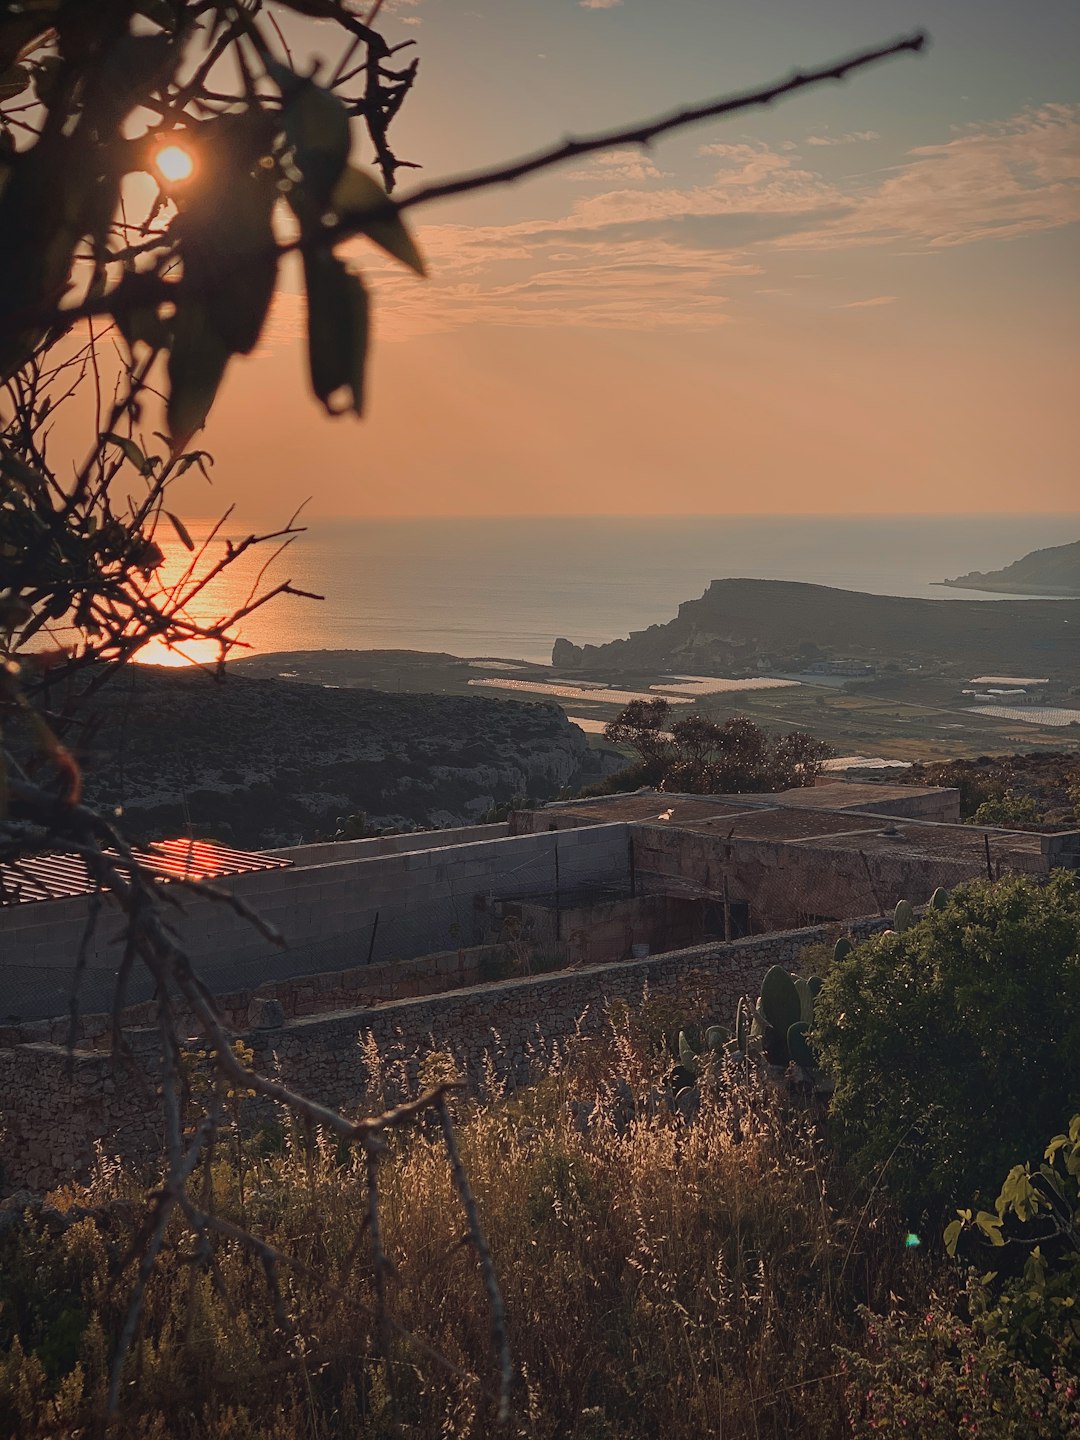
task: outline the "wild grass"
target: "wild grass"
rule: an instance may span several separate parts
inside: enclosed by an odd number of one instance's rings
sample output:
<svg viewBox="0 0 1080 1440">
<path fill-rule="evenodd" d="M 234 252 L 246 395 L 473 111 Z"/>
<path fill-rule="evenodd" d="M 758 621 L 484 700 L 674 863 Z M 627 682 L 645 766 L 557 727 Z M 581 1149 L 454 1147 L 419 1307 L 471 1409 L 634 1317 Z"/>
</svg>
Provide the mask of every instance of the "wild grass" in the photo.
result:
<svg viewBox="0 0 1080 1440">
<path fill-rule="evenodd" d="M 869 1182 L 843 1172 L 830 1157 L 819 1115 L 754 1079 L 705 1086 L 691 1122 L 672 1110 L 663 1090 L 668 1062 L 648 1026 L 623 1020 L 603 1040 L 583 1038 L 552 1058 L 540 1083 L 505 1094 L 491 1070 L 485 1095 L 455 1102 L 461 1150 L 490 1243 L 506 1305 L 515 1373 L 513 1436 L 543 1440 L 636 1440 L 847 1435 L 850 1375 L 837 1347 L 857 1353 L 868 1343 L 860 1307 L 887 1313 L 896 1295 L 918 1308 L 929 1294 L 933 1265 L 905 1244 L 899 1223 Z M 270 1123 L 241 1143 L 224 1136 L 201 1174 L 208 1205 L 292 1257 L 278 1272 L 277 1302 L 258 1257 L 227 1239 L 176 1234 L 147 1290 L 145 1314 L 110 1434 L 168 1440 L 308 1440 L 351 1435 L 437 1437 L 494 1435 L 496 1370 L 481 1275 L 437 1132 L 395 1135 L 381 1164 L 381 1204 L 390 1323 L 380 1347 L 365 1218 L 364 1164 L 328 1143 Z M 49 1199 L 58 1210 L 87 1206 L 97 1213 L 66 1228 L 34 1221 L 0 1238 L 0 1434 L 94 1434 L 101 1421 L 108 1361 L 133 1276 L 131 1249 L 144 1201 L 132 1176 L 104 1161 L 88 1186 L 67 1186 Z M 424 1078 L 441 1078 L 453 1061 L 435 1055 Z"/>
</svg>

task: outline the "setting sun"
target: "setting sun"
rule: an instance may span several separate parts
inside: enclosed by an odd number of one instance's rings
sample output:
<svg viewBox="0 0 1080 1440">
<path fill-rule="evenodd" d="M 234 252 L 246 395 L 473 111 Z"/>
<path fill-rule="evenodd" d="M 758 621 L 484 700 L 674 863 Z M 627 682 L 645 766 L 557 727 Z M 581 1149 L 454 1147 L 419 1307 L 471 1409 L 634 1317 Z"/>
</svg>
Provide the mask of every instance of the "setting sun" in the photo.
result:
<svg viewBox="0 0 1080 1440">
<path fill-rule="evenodd" d="M 184 668 L 196 665 L 208 665 L 216 663 L 220 654 L 219 643 L 211 639 L 195 639 L 170 646 L 160 638 L 154 638 L 141 647 L 132 657 L 135 662 L 146 665 L 174 668 Z"/>
<path fill-rule="evenodd" d="M 154 166 L 162 178 L 169 182 L 181 182 L 190 178 L 194 172 L 194 158 L 188 149 L 176 144 L 170 144 L 157 151 L 153 158 Z"/>
</svg>

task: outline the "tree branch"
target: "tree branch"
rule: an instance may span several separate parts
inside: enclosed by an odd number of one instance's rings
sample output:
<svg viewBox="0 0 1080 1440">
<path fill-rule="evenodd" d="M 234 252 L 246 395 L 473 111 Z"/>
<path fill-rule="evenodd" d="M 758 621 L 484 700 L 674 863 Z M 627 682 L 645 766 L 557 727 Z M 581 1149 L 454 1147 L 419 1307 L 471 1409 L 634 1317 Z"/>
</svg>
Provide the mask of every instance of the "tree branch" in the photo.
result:
<svg viewBox="0 0 1080 1440">
<path fill-rule="evenodd" d="M 447 198 L 513 182 L 528 175 L 589 154 L 630 145 L 646 146 L 662 135 L 708 120 L 768 105 L 800 91 L 829 81 L 842 82 L 852 73 L 904 53 L 923 53 L 929 42 L 928 34 L 921 30 L 886 45 L 853 53 L 829 65 L 806 71 L 797 70 L 787 78 L 760 88 L 675 110 L 669 114 L 626 127 L 568 140 L 510 163 L 437 182 L 414 191 L 395 202 L 399 211 Z"/>
</svg>

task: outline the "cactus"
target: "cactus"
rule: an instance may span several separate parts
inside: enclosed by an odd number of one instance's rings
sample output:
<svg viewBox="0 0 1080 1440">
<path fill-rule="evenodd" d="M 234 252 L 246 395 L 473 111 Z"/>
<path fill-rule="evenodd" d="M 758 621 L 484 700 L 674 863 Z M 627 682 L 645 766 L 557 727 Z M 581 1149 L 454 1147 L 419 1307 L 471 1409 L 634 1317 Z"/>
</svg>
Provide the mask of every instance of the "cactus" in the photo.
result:
<svg viewBox="0 0 1080 1440">
<path fill-rule="evenodd" d="M 809 1027 L 807 1022 L 800 1021 L 790 1027 L 787 1033 L 787 1046 L 790 1059 L 804 1071 L 808 1076 L 813 1075 L 817 1068 L 817 1060 L 806 1038 Z"/>
<path fill-rule="evenodd" d="M 692 1075 L 697 1076 L 700 1072 L 700 1068 L 697 1054 L 684 1031 L 680 1030 L 678 1040 L 679 1062 L 683 1069 Z"/>
<path fill-rule="evenodd" d="M 772 966 L 762 980 L 759 1008 L 764 1012 L 763 1019 L 767 1025 L 785 1038 L 789 1027 L 801 1018 L 801 1001 L 793 978 L 779 966 Z"/>
<path fill-rule="evenodd" d="M 908 899 L 901 899 L 895 906 L 893 923 L 895 931 L 902 934 L 914 924 L 915 916 L 913 907 Z"/>
<path fill-rule="evenodd" d="M 934 891 L 929 900 L 929 906 L 931 909 L 938 910 L 944 909 L 947 905 L 949 900 L 949 893 L 947 889 L 939 886 Z"/>
<path fill-rule="evenodd" d="M 816 1001 L 818 995 L 821 991 L 823 984 L 822 977 L 815 975 L 808 978 L 807 985 L 812 1001 Z"/>
<path fill-rule="evenodd" d="M 833 955 L 833 962 L 838 963 L 844 959 L 852 951 L 854 947 L 851 940 L 848 937 L 844 936 L 838 939 L 835 945 Z"/>
</svg>

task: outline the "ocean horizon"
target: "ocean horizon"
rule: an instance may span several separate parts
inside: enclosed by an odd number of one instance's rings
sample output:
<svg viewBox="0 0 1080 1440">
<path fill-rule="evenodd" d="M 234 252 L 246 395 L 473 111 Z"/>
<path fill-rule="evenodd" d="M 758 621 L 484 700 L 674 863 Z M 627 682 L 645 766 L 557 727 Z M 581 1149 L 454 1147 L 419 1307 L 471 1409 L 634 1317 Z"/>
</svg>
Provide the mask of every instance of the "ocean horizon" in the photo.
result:
<svg viewBox="0 0 1080 1440">
<path fill-rule="evenodd" d="M 1032 550 L 1080 539 L 1080 513 L 1053 515 L 943 516 L 463 517 L 428 519 L 315 519 L 268 572 L 267 584 L 285 580 L 326 597 L 321 602 L 282 596 L 247 619 L 241 632 L 252 652 L 333 649 L 408 649 L 548 662 L 555 638 L 598 644 L 673 618 L 680 603 L 700 596 L 714 579 L 737 578 L 801 581 L 850 590 L 939 600 L 1006 598 L 942 587 L 940 581 L 973 571 L 998 569 Z M 202 617 L 224 613 L 244 601 L 256 570 L 247 557 L 217 584 Z M 207 531 L 208 521 L 189 524 L 196 541 Z"/>
</svg>

